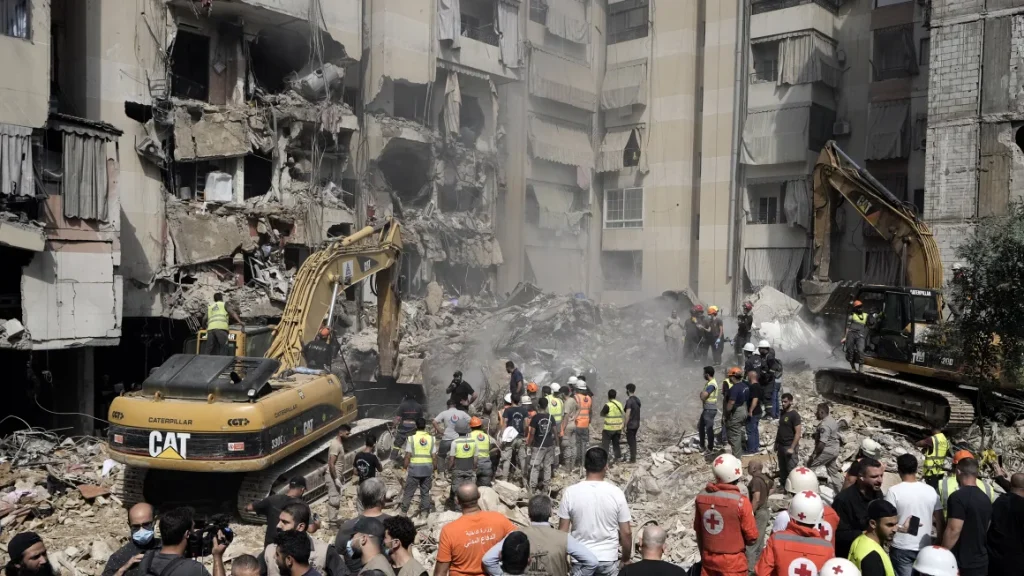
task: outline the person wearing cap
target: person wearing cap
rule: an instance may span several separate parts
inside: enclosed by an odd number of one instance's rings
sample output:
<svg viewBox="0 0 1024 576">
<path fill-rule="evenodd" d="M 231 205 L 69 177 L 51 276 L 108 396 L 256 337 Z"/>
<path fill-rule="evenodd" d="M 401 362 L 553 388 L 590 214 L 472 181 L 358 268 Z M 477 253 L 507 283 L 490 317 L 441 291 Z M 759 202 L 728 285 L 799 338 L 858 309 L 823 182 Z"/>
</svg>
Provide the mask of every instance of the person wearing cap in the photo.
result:
<svg viewBox="0 0 1024 576">
<path fill-rule="evenodd" d="M 700 393 L 700 400 L 702 404 L 702 410 L 698 425 L 698 437 L 701 450 L 707 453 L 713 452 L 715 440 L 714 433 L 715 418 L 717 413 L 718 399 L 718 384 L 714 377 L 715 369 L 707 365 L 703 370 L 704 386 Z M 728 374 L 732 375 L 737 368 L 731 368 Z"/>
<path fill-rule="evenodd" d="M 457 576 L 483 575 L 483 556 L 492 547 L 493 543 L 500 541 L 516 530 L 516 526 L 501 512 L 489 511 L 482 511 L 479 505 L 480 492 L 475 483 L 463 483 L 456 491 L 457 500 L 462 512 L 461 517 L 444 525 L 438 538 L 434 576 L 446 576 L 450 574 Z"/>
<path fill-rule="evenodd" d="M 868 506 L 872 501 L 882 499 L 881 486 L 885 467 L 879 461 L 865 456 L 862 460 L 858 478 L 855 484 L 841 491 L 834 499 L 832 505 L 839 517 L 839 525 L 836 531 L 836 555 L 842 557 L 848 557 L 852 542 L 868 528 L 869 519 Z"/>
<path fill-rule="evenodd" d="M 590 576 L 598 568 L 598 560 L 590 550 L 571 535 L 551 526 L 552 503 L 551 498 L 543 494 L 537 494 L 530 498 L 528 505 L 528 514 L 531 524 L 508 535 L 504 542 L 499 542 L 489 549 L 483 559 L 483 566 L 486 572 L 493 575 L 502 575 L 505 555 L 501 552 L 505 541 L 520 534 L 526 535 L 531 552 L 528 556 L 540 572 L 547 576 L 568 576 L 570 569 L 569 558 L 575 561 L 572 572 L 574 576 Z"/>
<path fill-rule="evenodd" d="M 939 490 L 939 484 L 945 474 L 944 468 L 946 459 L 951 451 L 951 444 L 946 436 L 938 426 L 932 426 L 930 436 L 915 443 L 916 447 L 922 449 L 925 458 L 922 473 L 924 481 L 935 489 Z"/>
<path fill-rule="evenodd" d="M 713 305 L 708 308 L 709 320 L 708 319 L 709 330 L 709 342 L 712 353 L 712 364 L 716 366 L 720 366 L 722 362 L 722 353 L 724 346 L 723 342 L 725 338 L 723 321 L 719 316 L 719 308 Z"/>
<path fill-rule="evenodd" d="M 814 492 L 820 496 L 820 488 L 817 477 L 811 469 L 804 467 L 799 467 L 790 472 L 785 481 L 784 488 L 786 493 L 794 495 L 804 492 Z M 835 536 L 840 524 L 840 519 L 836 511 L 822 500 L 823 505 L 822 518 L 817 527 L 820 537 L 829 542 L 834 549 L 836 545 Z M 772 529 L 775 533 L 785 530 L 791 519 L 788 510 L 781 510 L 776 517 Z"/>
<path fill-rule="evenodd" d="M 753 326 L 753 304 L 747 300 L 742 306 L 742 310 L 737 316 L 737 330 L 733 340 L 734 354 L 737 362 L 743 363 L 745 359 L 745 351 L 746 345 L 750 342 L 750 338 Z"/>
<path fill-rule="evenodd" d="M 263 515 L 266 519 L 267 524 L 265 530 L 264 547 L 274 542 L 277 531 L 277 520 L 282 509 L 287 505 L 294 502 L 301 502 L 307 486 L 306 479 L 302 476 L 295 476 L 290 479 L 286 492 L 272 494 L 265 498 L 247 505 L 245 510 Z"/>
<path fill-rule="evenodd" d="M 55 572 L 48 559 L 48 554 L 45 544 L 40 536 L 34 532 L 22 532 L 15 535 L 7 545 L 7 551 L 10 559 L 5 566 L 5 576 L 54 576 Z"/>
<path fill-rule="evenodd" d="M 850 548 L 848 558 L 860 571 L 863 576 L 897 576 L 885 548 L 893 539 L 899 526 L 898 519 L 898 512 L 895 506 L 884 500 L 875 500 L 870 503 L 867 510 L 868 514 L 868 525 L 865 531 L 854 540 Z"/>
<path fill-rule="evenodd" d="M 352 557 L 361 561 L 363 567 L 359 573 L 363 573 L 372 570 L 379 570 L 387 576 L 395 576 L 395 573 L 386 555 L 382 552 L 385 535 L 384 525 L 380 519 L 376 518 L 365 517 L 358 519 L 353 528 L 353 534 L 349 541 L 348 546 Z"/>
<path fill-rule="evenodd" d="M 456 406 L 449 397 L 447 404 L 447 408 L 436 415 L 433 421 L 433 426 L 436 433 L 441 436 L 438 452 L 438 472 L 445 472 L 451 444 L 459 435 L 455 427 L 463 423 L 468 427 L 470 416 L 467 412 Z"/>
<path fill-rule="evenodd" d="M 839 462 L 843 442 L 838 423 L 832 416 L 829 404 L 823 402 L 818 404 L 815 415 L 819 423 L 813 434 L 815 446 L 806 463 L 807 468 L 826 467 L 831 488 L 837 493 L 843 488 L 843 476 Z"/>
<path fill-rule="evenodd" d="M 548 411 L 548 403 L 547 398 L 539 398 L 538 403 L 538 413 L 530 418 L 527 430 L 527 438 L 526 443 L 530 452 L 529 460 L 530 464 L 529 480 L 527 487 L 532 493 L 535 489 L 540 493 L 545 493 L 551 478 L 551 472 L 556 461 L 555 450 L 558 444 L 558 436 L 560 429 Z"/>
<path fill-rule="evenodd" d="M 863 367 L 863 355 L 865 351 L 865 341 L 867 333 L 868 314 L 862 310 L 863 303 L 859 300 L 855 300 L 852 305 L 853 310 L 848 318 L 845 332 L 841 343 L 845 345 L 846 357 L 852 369 L 859 372 Z"/>
<path fill-rule="evenodd" d="M 844 558 L 833 558 L 828 560 L 823 564 L 818 576 L 861 576 L 860 570 L 851 562 Z"/>
<path fill-rule="evenodd" d="M 977 486 L 979 469 L 976 459 L 963 457 L 956 465 L 956 478 L 959 487 L 949 498 L 946 507 L 947 516 L 945 528 L 942 534 L 942 546 L 952 551 L 957 561 L 961 576 L 983 576 L 988 574 L 989 564 L 987 541 L 987 535 L 992 515 L 992 507 L 991 498 Z M 999 574 L 1004 567 L 1000 566 Z"/>
<path fill-rule="evenodd" d="M 625 409 L 622 403 L 617 400 L 617 392 L 614 388 L 607 391 L 608 397 L 608 401 L 602 408 L 600 414 L 604 420 L 601 447 L 608 451 L 610 445 L 614 452 L 614 462 L 622 462 L 621 445 L 621 439 L 624 423 Z"/>
<path fill-rule="evenodd" d="M 385 535 L 383 541 L 385 555 L 389 557 L 397 572 L 395 576 L 426 576 L 428 571 L 416 560 L 411 551 L 411 547 L 415 541 L 417 534 L 416 526 L 410 518 L 403 516 L 398 516 L 384 520 Z"/>
<path fill-rule="evenodd" d="M 626 385 L 627 400 L 624 405 L 625 411 L 625 425 L 627 445 L 629 449 L 630 457 L 630 463 L 636 463 L 637 449 L 637 436 L 640 425 L 641 401 L 636 395 L 636 386 L 633 382 Z"/>
<path fill-rule="evenodd" d="M 472 417 L 470 421 L 470 436 L 476 444 L 477 463 L 476 470 L 476 482 L 478 486 L 491 486 L 493 478 L 492 452 L 497 450 L 496 444 L 490 436 L 484 429 L 483 421 L 477 417 Z"/>
<path fill-rule="evenodd" d="M 799 446 L 803 431 L 802 420 L 794 405 L 794 398 L 791 393 L 782 394 L 782 412 L 779 416 L 779 421 L 775 444 L 775 448 L 777 453 L 780 478 L 788 477 L 790 471 L 798 466 Z"/>
<path fill-rule="evenodd" d="M 581 378 L 576 384 L 575 403 L 577 407 L 574 423 L 574 449 L 575 459 L 571 466 L 577 468 L 584 465 L 585 453 L 588 447 L 590 437 L 589 430 L 593 398 L 585 380 Z"/>
<path fill-rule="evenodd" d="M 387 493 L 387 486 L 381 478 L 371 478 L 359 486 L 357 496 L 362 504 L 363 512 L 343 523 L 339 528 L 334 541 L 335 548 L 342 554 L 348 571 L 355 575 L 364 568 L 364 558 L 354 553 L 351 544 L 359 523 L 365 519 L 374 519 L 381 523 L 392 516 L 383 512 L 386 503 Z M 421 501 L 421 511 L 423 505 Z"/>
<path fill-rule="evenodd" d="M 345 469 L 345 459 L 346 449 L 343 443 L 351 436 L 351 426 L 343 423 L 338 429 L 336 436 L 331 442 L 328 451 L 327 474 L 328 500 L 328 522 L 332 525 L 336 525 L 342 500 L 342 494 Z"/>
<path fill-rule="evenodd" d="M 471 426 L 469 421 L 465 422 L 460 421 L 456 426 L 456 432 L 460 435 L 451 443 L 451 449 L 448 459 L 448 468 L 451 472 L 451 485 L 447 505 L 449 510 L 455 510 L 455 492 L 458 486 L 464 483 L 476 483 L 478 457 L 476 440 L 470 436 Z"/>
<path fill-rule="evenodd" d="M 416 400 L 413 394 L 407 393 L 396 410 L 393 423 L 395 427 L 395 438 L 392 449 L 391 456 L 396 463 L 402 461 L 403 457 L 402 450 L 408 437 L 415 433 L 417 419 L 424 417 L 424 409 L 421 403 Z"/>
<path fill-rule="evenodd" d="M 861 442 L 860 447 L 854 457 L 854 461 L 846 473 L 843 484 L 843 489 L 847 488 L 855 483 L 860 474 L 861 461 L 865 458 L 880 460 L 883 453 L 883 447 L 877 442 L 870 438 L 864 438 Z"/>
<path fill-rule="evenodd" d="M 684 327 L 682 321 L 678 316 L 677 312 L 674 308 L 670 314 L 669 318 L 666 322 L 663 331 L 663 336 L 667 352 L 673 361 L 677 361 L 680 359 L 684 334 Z"/>
<path fill-rule="evenodd" d="M 319 330 L 315 338 L 303 346 L 303 356 L 306 362 L 306 366 L 313 369 L 326 370 L 330 371 L 333 359 L 336 355 L 339 348 L 337 341 L 331 338 L 332 334 L 330 328 L 323 326 Z"/>
<path fill-rule="evenodd" d="M 956 467 L 962 461 L 969 459 L 974 459 L 973 454 L 967 450 L 959 450 L 954 454 L 953 461 L 954 467 L 953 471 L 939 482 L 938 489 L 939 498 L 941 506 L 944 511 L 944 516 L 948 516 L 948 499 L 959 489 L 959 475 Z M 976 477 L 976 486 L 989 498 L 990 502 L 994 502 L 998 495 L 995 492 L 990 484 Z"/>
<path fill-rule="evenodd" d="M 784 530 L 772 533 L 765 545 L 764 551 L 755 569 L 756 576 L 790 576 L 794 574 L 816 574 L 826 561 L 834 557 L 834 549 L 831 543 L 821 537 L 818 527 L 823 517 L 824 504 L 818 494 L 812 491 L 802 491 L 794 494 L 788 510 L 789 522 Z"/>
<path fill-rule="evenodd" d="M 501 464 L 501 477 L 508 480 L 512 478 L 512 465 L 516 466 L 517 474 L 524 476 L 528 472 L 523 468 L 526 464 L 526 455 L 525 440 L 526 422 L 529 417 L 529 407 L 517 404 L 513 404 L 504 410 L 501 420 L 502 431 L 500 436 Z"/>
<path fill-rule="evenodd" d="M 934 545 L 922 549 L 917 558 L 913 566 L 914 572 L 914 576 L 959 576 L 960 572 L 956 559 L 952 552 L 940 546 Z"/>
<path fill-rule="evenodd" d="M 885 500 L 897 508 L 899 527 L 888 552 L 897 576 L 911 576 L 913 564 L 921 548 L 931 545 L 931 526 L 933 522 L 941 528 L 943 526 L 942 509 L 935 489 L 917 479 L 918 465 L 917 457 L 909 453 L 897 457 L 897 468 L 902 482 L 889 488 L 885 496 Z M 911 517 L 916 517 L 919 523 L 917 530 L 910 530 Z"/>
<path fill-rule="evenodd" d="M 738 457 L 730 454 L 721 454 L 713 461 L 712 470 L 716 481 L 708 483 L 703 491 L 697 495 L 695 503 L 694 528 L 702 562 L 702 575 L 713 576 L 745 576 L 748 570 L 746 547 L 758 539 L 758 529 L 750 500 L 739 490 L 738 483 L 742 476 L 742 465 Z"/>
<path fill-rule="evenodd" d="M 437 443 L 434 437 L 426 431 L 426 420 L 421 417 L 416 420 L 416 433 L 407 439 L 404 448 L 405 457 L 404 466 L 408 471 L 404 487 L 401 509 L 403 514 L 408 514 L 413 496 L 418 486 L 420 493 L 420 507 L 419 512 L 424 515 L 429 514 L 432 508 L 430 493 L 434 471 L 437 469 Z"/>
</svg>

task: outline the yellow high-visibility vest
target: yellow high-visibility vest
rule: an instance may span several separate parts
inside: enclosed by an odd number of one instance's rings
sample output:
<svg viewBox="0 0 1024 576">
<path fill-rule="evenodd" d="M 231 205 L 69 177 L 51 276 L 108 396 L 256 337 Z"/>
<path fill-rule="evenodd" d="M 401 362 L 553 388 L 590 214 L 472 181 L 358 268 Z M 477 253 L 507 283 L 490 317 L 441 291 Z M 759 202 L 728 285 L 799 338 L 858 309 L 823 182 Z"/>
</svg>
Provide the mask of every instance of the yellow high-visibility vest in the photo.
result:
<svg viewBox="0 0 1024 576">
<path fill-rule="evenodd" d="M 476 441 L 477 449 L 477 456 L 479 460 L 489 460 L 490 456 L 490 440 L 488 434 L 481 430 L 474 430 L 471 434 L 471 438 Z"/>
<path fill-rule="evenodd" d="M 434 437 L 425 431 L 417 431 L 411 439 L 413 451 L 410 460 L 410 465 L 424 464 L 429 465 L 433 464 L 432 456 L 434 443 Z"/>
<path fill-rule="evenodd" d="M 228 315 L 224 302 L 213 302 L 208 306 L 207 317 L 207 330 L 229 330 Z"/>
<path fill-rule="evenodd" d="M 553 395 L 547 396 L 549 413 L 554 419 L 556 423 L 561 423 L 564 408 L 562 402 Z"/>
<path fill-rule="evenodd" d="M 944 517 L 948 512 L 947 504 L 950 496 L 960 488 L 955 475 L 950 475 L 939 481 L 939 491 L 940 501 L 943 508 Z M 994 501 L 996 496 L 991 487 L 981 479 L 977 479 L 976 483 L 978 488 L 984 492 L 990 501 Z"/>
<path fill-rule="evenodd" d="M 944 474 L 943 467 L 950 445 L 948 440 L 944 434 L 940 432 L 931 437 L 932 444 L 930 454 L 925 457 L 923 468 L 923 476 L 928 477 Z"/>
<path fill-rule="evenodd" d="M 707 382 L 705 386 L 705 391 L 708 386 L 713 386 L 713 391 L 709 393 L 708 398 L 704 402 L 703 407 L 707 409 L 717 409 L 717 400 L 719 387 L 716 380 L 713 378 Z"/>
<path fill-rule="evenodd" d="M 607 403 L 608 413 L 604 420 L 604 430 L 611 431 L 621 431 L 623 427 L 624 413 L 624 409 L 621 403 L 616 400 L 611 400 Z"/>
<path fill-rule="evenodd" d="M 867 313 L 862 312 L 858 313 L 854 312 L 856 313 L 851 314 L 851 320 L 855 323 L 865 325 L 868 317 Z"/>
<path fill-rule="evenodd" d="M 864 534 L 860 534 L 853 542 L 850 548 L 848 559 L 860 570 L 862 561 L 873 552 L 877 552 L 884 565 L 886 576 L 896 576 L 888 554 L 879 544 Z"/>
</svg>

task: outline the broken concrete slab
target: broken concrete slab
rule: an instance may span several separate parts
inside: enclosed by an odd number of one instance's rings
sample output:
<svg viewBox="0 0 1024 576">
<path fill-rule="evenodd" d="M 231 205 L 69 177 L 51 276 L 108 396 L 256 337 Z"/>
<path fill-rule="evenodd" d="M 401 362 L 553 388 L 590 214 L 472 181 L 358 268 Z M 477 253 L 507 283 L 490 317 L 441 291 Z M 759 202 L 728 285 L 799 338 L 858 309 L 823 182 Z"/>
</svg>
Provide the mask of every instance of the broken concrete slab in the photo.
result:
<svg viewBox="0 0 1024 576">
<path fill-rule="evenodd" d="M 14 248 L 38 252 L 44 251 L 45 246 L 45 238 L 43 228 L 35 224 L 6 220 L 0 220 L 0 244 Z"/>
<path fill-rule="evenodd" d="M 237 250 L 248 252 L 254 250 L 256 246 L 249 229 L 248 223 L 243 217 L 234 215 L 225 217 L 218 217 L 208 214 L 189 214 L 168 212 L 168 222 L 169 233 L 174 246 L 174 264 L 183 265 L 197 264 L 230 258 Z"/>
<path fill-rule="evenodd" d="M 443 298 L 443 292 L 441 286 L 436 282 L 430 282 L 427 287 L 427 294 L 425 300 L 425 302 L 428 314 L 433 315 L 437 315 L 440 310 Z"/>
<path fill-rule="evenodd" d="M 180 105 L 173 112 L 175 150 L 174 159 L 178 161 L 184 161 L 243 156 L 251 152 L 249 129 L 249 115 L 246 110 L 226 109 L 212 106 Z"/>
</svg>

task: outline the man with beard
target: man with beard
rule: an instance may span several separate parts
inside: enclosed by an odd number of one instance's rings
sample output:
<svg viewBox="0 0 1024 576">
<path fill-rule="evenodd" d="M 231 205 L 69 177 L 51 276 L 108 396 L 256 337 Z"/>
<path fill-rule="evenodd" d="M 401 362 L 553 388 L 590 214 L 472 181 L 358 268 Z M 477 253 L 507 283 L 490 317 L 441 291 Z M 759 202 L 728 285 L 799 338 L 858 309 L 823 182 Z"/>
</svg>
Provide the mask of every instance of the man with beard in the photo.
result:
<svg viewBox="0 0 1024 576">
<path fill-rule="evenodd" d="M 363 567 L 360 573 L 364 573 L 373 570 L 379 570 L 387 576 L 396 576 L 387 556 L 382 552 L 385 535 L 385 529 L 383 523 L 377 518 L 361 518 L 355 525 L 353 535 L 348 544 L 351 556 L 362 561 Z"/>
<path fill-rule="evenodd" d="M 161 544 L 160 539 L 155 538 L 155 525 L 153 508 L 149 503 L 140 502 L 131 507 L 128 516 L 130 531 L 129 541 L 112 555 L 108 560 L 101 576 L 139 576 L 137 567 L 146 552 L 158 549 Z"/>
<path fill-rule="evenodd" d="M 7 546 L 10 561 L 5 565 L 5 576 L 54 576 L 54 571 L 48 560 L 46 547 L 39 535 L 33 532 L 23 532 L 14 536 Z"/>
<path fill-rule="evenodd" d="M 333 544 L 328 544 L 309 535 L 308 530 L 312 514 L 308 505 L 303 502 L 295 502 L 285 506 L 280 513 L 277 526 L 278 532 L 294 531 L 306 534 L 310 543 L 310 551 L 308 565 L 324 576 L 344 576 L 348 573 L 344 562 Z M 279 567 L 273 560 L 277 554 L 277 544 L 270 544 L 265 548 L 264 557 L 266 563 L 264 576 L 287 576 L 287 573 L 279 572 Z"/>
<path fill-rule="evenodd" d="M 143 576 L 211 576 L 208 570 L 200 563 L 184 557 L 188 542 L 188 538 L 194 528 L 193 513 L 191 508 L 183 507 L 164 512 L 159 522 L 159 529 L 162 541 L 161 549 L 146 553 L 139 567 L 139 574 Z M 212 551 L 214 568 L 212 576 L 225 576 L 223 557 L 228 545 L 223 533 L 217 532 Z"/>
<path fill-rule="evenodd" d="M 288 576 L 321 576 L 317 570 L 309 566 L 309 559 L 311 552 L 311 544 L 306 535 L 297 531 L 284 531 L 276 533 L 274 544 L 276 548 L 274 560 L 280 574 Z"/>
</svg>

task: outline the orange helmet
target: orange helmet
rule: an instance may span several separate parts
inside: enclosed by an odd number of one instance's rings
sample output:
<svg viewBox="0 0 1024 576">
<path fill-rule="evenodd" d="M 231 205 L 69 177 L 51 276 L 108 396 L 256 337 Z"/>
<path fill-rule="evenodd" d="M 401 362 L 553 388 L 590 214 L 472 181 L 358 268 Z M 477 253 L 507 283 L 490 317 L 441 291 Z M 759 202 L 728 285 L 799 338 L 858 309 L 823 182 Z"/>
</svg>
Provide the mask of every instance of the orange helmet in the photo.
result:
<svg viewBox="0 0 1024 576">
<path fill-rule="evenodd" d="M 529 382 L 527 385 L 526 389 L 528 393 L 533 394 L 537 392 L 538 391 L 538 387 L 536 383 L 534 382 Z"/>
<path fill-rule="evenodd" d="M 853 307 L 858 308 L 856 307 L 860 307 L 864 304 L 859 300 L 855 300 L 853 303 Z"/>
<path fill-rule="evenodd" d="M 737 376 L 742 376 L 742 369 L 739 367 L 735 366 L 728 369 L 727 374 L 728 377 Z"/>
<path fill-rule="evenodd" d="M 319 335 L 324 338 L 327 338 L 330 334 L 330 329 L 326 327 L 322 327 L 319 331 Z"/>
<path fill-rule="evenodd" d="M 473 428 L 477 428 L 482 426 L 482 420 L 478 417 L 473 416 L 470 420 L 470 427 Z"/>
<path fill-rule="evenodd" d="M 954 454 L 953 459 L 953 464 L 955 465 L 964 459 L 970 458 L 974 458 L 972 453 L 968 450 L 959 450 Z"/>
<path fill-rule="evenodd" d="M 719 311 L 719 307 L 713 305 L 708 307 L 708 313 L 711 315 L 716 315 Z"/>
</svg>

